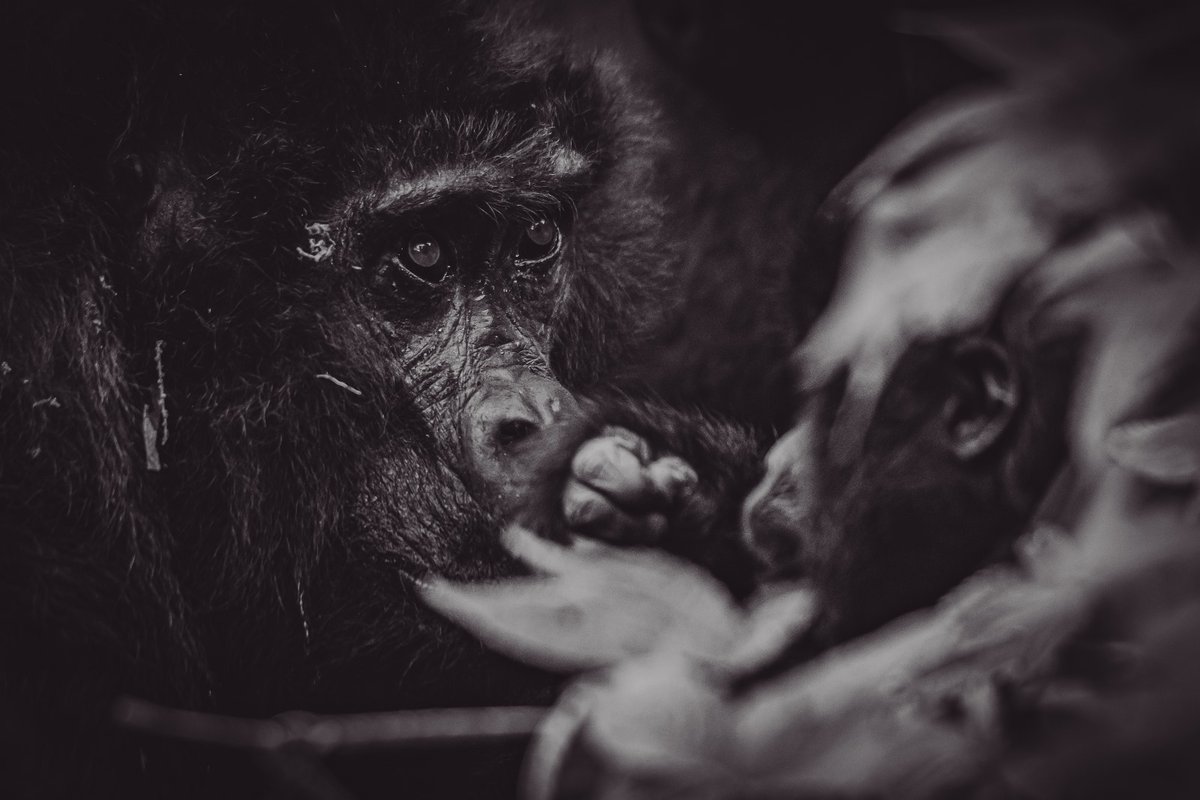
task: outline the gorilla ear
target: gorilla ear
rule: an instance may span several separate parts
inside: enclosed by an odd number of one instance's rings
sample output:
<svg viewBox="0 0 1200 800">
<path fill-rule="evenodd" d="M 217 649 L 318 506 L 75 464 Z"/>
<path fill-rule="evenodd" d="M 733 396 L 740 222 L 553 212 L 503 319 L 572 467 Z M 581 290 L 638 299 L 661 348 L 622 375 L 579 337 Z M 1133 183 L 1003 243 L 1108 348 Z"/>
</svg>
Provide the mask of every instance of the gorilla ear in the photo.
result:
<svg viewBox="0 0 1200 800">
<path fill-rule="evenodd" d="M 986 338 L 972 338 L 956 345 L 952 357 L 950 393 L 943 408 L 943 421 L 949 447 L 960 460 L 967 461 L 983 455 L 992 448 L 1014 421 L 1019 400 L 1019 389 L 1016 368 L 1011 356 L 1000 344 Z"/>
</svg>

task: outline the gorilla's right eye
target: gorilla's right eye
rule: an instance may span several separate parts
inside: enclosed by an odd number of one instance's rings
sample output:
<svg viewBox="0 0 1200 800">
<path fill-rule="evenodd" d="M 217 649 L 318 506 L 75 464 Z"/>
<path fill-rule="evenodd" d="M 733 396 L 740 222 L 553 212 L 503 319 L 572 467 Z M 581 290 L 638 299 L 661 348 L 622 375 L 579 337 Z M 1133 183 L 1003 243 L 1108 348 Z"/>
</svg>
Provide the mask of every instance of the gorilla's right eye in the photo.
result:
<svg viewBox="0 0 1200 800">
<path fill-rule="evenodd" d="M 403 239 L 400 246 L 386 256 L 385 263 L 399 267 L 411 276 L 424 283 L 435 284 L 442 282 L 451 272 L 450 250 L 434 235 L 428 232 L 416 232 Z"/>
</svg>

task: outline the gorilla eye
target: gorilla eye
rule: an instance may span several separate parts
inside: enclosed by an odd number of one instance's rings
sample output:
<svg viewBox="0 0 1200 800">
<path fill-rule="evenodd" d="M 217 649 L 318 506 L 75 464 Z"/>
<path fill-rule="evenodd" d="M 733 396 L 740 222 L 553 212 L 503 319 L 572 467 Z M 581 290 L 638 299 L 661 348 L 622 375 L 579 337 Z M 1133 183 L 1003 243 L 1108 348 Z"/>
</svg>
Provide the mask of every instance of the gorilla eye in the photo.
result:
<svg viewBox="0 0 1200 800">
<path fill-rule="evenodd" d="M 399 251 L 389 254 L 385 260 L 389 263 L 399 266 L 412 276 L 423 282 L 431 284 L 439 283 L 447 277 L 451 267 L 448 250 L 435 235 L 425 232 L 420 232 L 408 236 Z"/>
<path fill-rule="evenodd" d="M 409 259 L 414 265 L 423 269 L 430 269 L 436 266 L 441 258 L 441 248 L 436 239 L 429 237 L 410 240 L 407 246 L 407 252 Z"/>
<path fill-rule="evenodd" d="M 515 257 L 516 265 L 522 267 L 536 266 L 544 263 L 557 256 L 562 246 L 562 236 L 560 228 L 551 220 L 543 216 L 530 221 L 524 228 L 516 248 Z"/>
</svg>

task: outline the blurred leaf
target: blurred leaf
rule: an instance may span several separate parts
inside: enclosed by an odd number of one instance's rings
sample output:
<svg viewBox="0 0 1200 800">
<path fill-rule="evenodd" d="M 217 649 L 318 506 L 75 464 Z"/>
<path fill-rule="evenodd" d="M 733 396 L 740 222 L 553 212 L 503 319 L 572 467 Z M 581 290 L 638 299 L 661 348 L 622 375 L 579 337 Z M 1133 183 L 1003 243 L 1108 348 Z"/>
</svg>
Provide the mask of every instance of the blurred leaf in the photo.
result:
<svg viewBox="0 0 1200 800">
<path fill-rule="evenodd" d="M 715 684 L 691 660 L 676 654 L 665 653 L 628 661 L 603 674 L 581 680 L 572 686 L 552 716 L 547 718 L 527 760 L 523 795 L 530 800 L 547 800 L 554 797 L 629 799 L 721 797 L 732 776 L 722 765 L 730 731 L 728 705 Z"/>
<path fill-rule="evenodd" d="M 1192 413 L 1164 419 L 1142 420 L 1123 424 L 1111 430 L 1106 441 L 1108 455 L 1120 466 L 1154 481 L 1175 485 L 1194 485 L 1200 477 L 1200 413 Z"/>
<path fill-rule="evenodd" d="M 555 706 L 539 726 L 525 759 L 521 781 L 521 796 L 527 800 L 550 800 L 561 790 L 564 774 L 569 771 L 580 772 L 577 764 L 567 764 L 569 758 L 579 759 L 576 750 L 582 741 L 581 732 L 588 715 L 596 705 L 597 695 L 595 678 L 583 678 L 569 685 L 559 698 Z M 591 782 L 593 778 L 590 772 L 583 780 Z"/>
<path fill-rule="evenodd" d="M 1178 469 L 1184 456 L 1176 447 L 1188 447 L 1192 443 L 1180 440 L 1172 449 L 1153 456 L 1145 446 L 1135 453 L 1138 442 L 1130 438 L 1136 431 L 1128 427 L 1147 411 L 1146 406 L 1168 379 L 1172 370 L 1192 368 L 1195 343 L 1194 325 L 1200 317 L 1200 273 L 1142 270 L 1109 277 L 1092 287 L 1084 287 L 1046 310 L 1045 316 L 1085 322 L 1091 338 L 1083 356 L 1069 430 L 1073 458 L 1078 468 L 1097 474 L 1113 461 L 1146 477 L 1166 479 L 1167 459 L 1174 459 Z M 1146 440 L 1143 434 L 1142 445 L 1165 445 L 1166 437 Z M 1175 432 L 1182 434 L 1185 424 L 1179 424 Z"/>
<path fill-rule="evenodd" d="M 749 607 L 740 638 L 731 650 L 721 658 L 722 666 L 732 674 L 745 674 L 764 666 L 777 657 L 793 642 L 810 627 L 815 618 L 817 606 L 815 590 L 801 586 L 768 586 L 758 594 Z"/>
<path fill-rule="evenodd" d="M 614 669 L 598 693 L 596 706 L 586 722 L 586 734 L 592 743 L 626 771 L 684 773 L 690 771 L 708 772 L 725 747 L 729 728 L 724 702 L 715 688 L 691 661 L 669 653 L 661 653 L 647 658 L 623 663 Z"/>
<path fill-rule="evenodd" d="M 968 57 L 987 67 L 993 67 L 1008 75 L 1027 76 L 1034 81 L 1048 81 L 1060 76 L 1111 65 L 1130 50 L 1129 43 L 1100 22 L 1073 14 L 1015 16 L 1010 13 L 978 13 L 967 15 L 906 13 L 901 16 L 899 28 L 902 32 L 933 37 L 949 43 Z"/>
<path fill-rule="evenodd" d="M 724 688 L 734 675 L 751 672 L 775 657 L 812 622 L 815 601 L 808 587 L 772 586 L 742 611 L 719 583 L 697 568 L 657 551 L 615 548 L 589 541 L 563 547 L 515 526 L 504 533 L 508 549 L 543 575 L 489 584 L 455 584 L 436 580 L 424 591 L 428 604 L 478 635 L 488 645 L 515 658 L 546 668 L 575 671 L 609 667 L 572 684 L 540 727 L 526 762 L 524 785 L 527 798 L 574 796 L 628 798 L 717 797 L 730 779 L 720 755 L 728 749 L 730 714 Z"/>
<path fill-rule="evenodd" d="M 698 568 L 657 551 L 613 548 L 592 541 L 567 548 L 539 538 L 522 528 L 510 527 L 504 538 L 515 555 L 549 574 L 488 584 L 457 584 L 436 579 L 423 591 L 426 603 L 480 637 L 489 646 L 512 657 L 546 669 L 575 671 L 599 668 L 655 650 L 682 652 L 701 658 L 718 658 L 737 642 L 743 617 L 722 585 Z"/>
<path fill-rule="evenodd" d="M 1069 266 L 1073 280 L 1088 280 L 1088 267 L 1108 267 L 1112 260 L 1059 259 L 1058 255 L 1084 245 L 1101 246 L 1094 233 L 1121 229 L 1127 222 L 1116 215 L 1144 201 L 1145 188 L 1180 183 L 1175 192 L 1186 192 L 1190 178 L 1177 168 L 1191 159 L 1200 126 L 1194 89 L 1174 95 L 1140 86 L 1126 76 L 1118 81 L 1102 81 L 1079 73 L 1077 81 L 1036 83 L 967 94 L 940 103 L 901 127 L 833 192 L 825 213 L 839 215 L 850 228 L 835 297 L 796 355 L 806 385 L 820 387 L 844 368 L 848 373 L 847 391 L 830 439 L 834 454 L 855 454 L 886 380 L 900 355 L 913 341 L 983 328 L 1005 297 L 1026 278 Z M 1125 236 L 1143 249 L 1132 265 L 1167 257 L 1152 237 Z"/>
</svg>

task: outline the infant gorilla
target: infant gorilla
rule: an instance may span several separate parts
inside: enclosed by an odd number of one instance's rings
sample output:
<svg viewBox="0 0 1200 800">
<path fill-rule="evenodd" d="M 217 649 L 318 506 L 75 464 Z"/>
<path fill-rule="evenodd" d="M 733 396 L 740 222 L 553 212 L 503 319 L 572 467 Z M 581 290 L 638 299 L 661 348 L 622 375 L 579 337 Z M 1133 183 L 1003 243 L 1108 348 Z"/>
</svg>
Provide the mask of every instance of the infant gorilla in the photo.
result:
<svg viewBox="0 0 1200 800">
<path fill-rule="evenodd" d="M 1065 450 L 1063 430 L 1075 351 L 1070 339 L 1032 342 L 999 324 L 991 331 L 957 334 L 911 344 L 890 374 L 856 453 L 850 457 L 830 433 L 846 398 L 844 379 L 820 385 L 802 398 L 796 424 L 770 448 L 762 467 L 760 441 L 736 426 L 707 418 L 701 431 L 687 430 L 686 419 L 651 404 L 615 401 L 592 405 L 585 417 L 550 431 L 541 495 L 527 506 L 520 521 L 546 535 L 578 534 L 617 544 L 660 547 L 708 568 L 737 594 L 745 596 L 759 579 L 798 578 L 811 582 L 821 599 L 821 610 L 806 645 L 820 649 L 868 631 L 900 615 L 932 603 L 983 564 L 1001 557 L 1028 521 L 1061 464 Z"/>
</svg>

